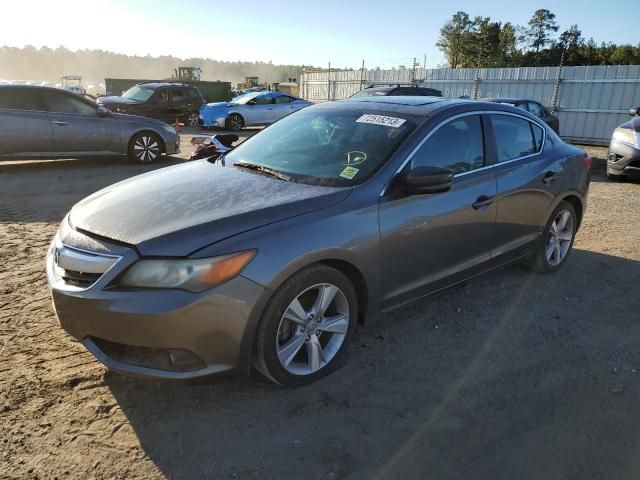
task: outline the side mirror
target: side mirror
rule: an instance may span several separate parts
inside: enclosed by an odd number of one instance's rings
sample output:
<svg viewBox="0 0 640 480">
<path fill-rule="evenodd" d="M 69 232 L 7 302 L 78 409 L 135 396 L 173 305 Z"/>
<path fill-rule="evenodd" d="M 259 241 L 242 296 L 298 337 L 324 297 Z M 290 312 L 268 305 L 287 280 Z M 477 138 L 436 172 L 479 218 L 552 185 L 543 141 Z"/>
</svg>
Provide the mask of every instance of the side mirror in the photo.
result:
<svg viewBox="0 0 640 480">
<path fill-rule="evenodd" d="M 109 110 L 104 107 L 101 106 L 97 108 L 97 112 L 96 112 L 98 117 L 102 117 L 103 118 L 112 116 L 112 114 Z"/>
<path fill-rule="evenodd" d="M 631 116 L 640 116 L 640 107 L 633 107 L 635 108 L 631 108 L 629 113 L 630 113 Z"/>
<path fill-rule="evenodd" d="M 416 195 L 442 193 L 450 190 L 452 185 L 454 175 L 452 171 L 447 169 L 435 167 L 417 167 L 402 174 L 398 180 L 397 185 L 400 191 L 409 195 Z"/>
</svg>

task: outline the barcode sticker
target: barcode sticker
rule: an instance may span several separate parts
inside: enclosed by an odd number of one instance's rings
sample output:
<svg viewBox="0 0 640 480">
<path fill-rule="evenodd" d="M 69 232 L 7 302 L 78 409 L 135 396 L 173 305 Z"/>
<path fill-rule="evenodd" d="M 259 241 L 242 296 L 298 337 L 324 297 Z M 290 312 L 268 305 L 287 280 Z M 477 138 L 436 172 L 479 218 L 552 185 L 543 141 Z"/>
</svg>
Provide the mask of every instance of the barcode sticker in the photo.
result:
<svg viewBox="0 0 640 480">
<path fill-rule="evenodd" d="M 371 114 L 364 114 L 355 121 L 358 123 L 365 123 L 386 126 L 390 127 L 395 128 L 399 127 L 407 121 L 400 118 Z"/>
</svg>

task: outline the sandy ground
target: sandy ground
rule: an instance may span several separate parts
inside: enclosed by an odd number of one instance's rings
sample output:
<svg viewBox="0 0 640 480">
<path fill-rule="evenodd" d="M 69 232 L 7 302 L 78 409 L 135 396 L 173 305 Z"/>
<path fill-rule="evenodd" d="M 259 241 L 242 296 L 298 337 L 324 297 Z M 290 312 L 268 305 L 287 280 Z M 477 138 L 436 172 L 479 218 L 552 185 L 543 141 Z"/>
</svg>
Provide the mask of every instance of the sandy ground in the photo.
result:
<svg viewBox="0 0 640 480">
<path fill-rule="evenodd" d="M 75 202 L 99 188 L 150 169 L 122 160 L 0 163 L 0 478 L 105 478 L 356 479 L 640 479 L 640 295 L 640 183 L 609 183 L 601 170 L 594 174 L 588 210 L 568 266 L 553 276 L 539 276 L 513 266 L 386 315 L 359 330 L 346 366 L 328 378 L 304 389 L 282 390 L 256 377 L 176 384 L 132 379 L 107 372 L 96 360 L 59 328 L 51 308 L 43 266 L 46 249 L 60 219 Z M 160 168 L 183 161 L 173 157 L 151 168 Z M 603 150 L 593 149 L 592 154 L 603 157 Z"/>
</svg>

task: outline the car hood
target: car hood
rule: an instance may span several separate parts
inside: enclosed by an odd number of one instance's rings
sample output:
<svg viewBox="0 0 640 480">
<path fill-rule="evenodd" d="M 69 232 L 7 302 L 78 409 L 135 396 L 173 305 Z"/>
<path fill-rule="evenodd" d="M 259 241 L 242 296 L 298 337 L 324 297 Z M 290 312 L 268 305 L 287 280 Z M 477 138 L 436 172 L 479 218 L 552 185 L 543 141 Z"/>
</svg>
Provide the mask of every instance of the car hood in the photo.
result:
<svg viewBox="0 0 640 480">
<path fill-rule="evenodd" d="M 98 98 L 98 103 L 102 104 L 119 105 L 132 105 L 141 103 L 139 101 L 119 96 L 106 96 Z"/>
<path fill-rule="evenodd" d="M 74 206 L 70 214 L 70 221 L 73 227 L 87 233 L 135 246 L 142 256 L 186 256 L 202 248 L 234 235 L 272 223 L 333 205 L 344 200 L 351 193 L 351 188 L 332 188 L 287 182 L 231 167 L 222 167 L 204 160 L 173 167 L 165 168 L 123 181 L 95 193 Z"/>
</svg>

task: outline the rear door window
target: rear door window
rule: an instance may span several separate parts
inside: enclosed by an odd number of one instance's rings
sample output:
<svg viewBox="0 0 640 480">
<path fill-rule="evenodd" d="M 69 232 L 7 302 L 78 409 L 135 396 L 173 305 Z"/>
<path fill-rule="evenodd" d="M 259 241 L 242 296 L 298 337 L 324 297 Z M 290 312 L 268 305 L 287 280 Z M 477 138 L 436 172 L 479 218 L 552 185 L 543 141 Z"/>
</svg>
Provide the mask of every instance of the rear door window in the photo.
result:
<svg viewBox="0 0 640 480">
<path fill-rule="evenodd" d="M 42 111 L 44 110 L 38 89 L 32 88 L 15 88 L 0 88 L 0 108 L 7 109 L 29 111 Z"/>
<path fill-rule="evenodd" d="M 179 89 L 181 90 L 173 90 L 172 93 L 172 101 L 174 102 L 178 102 L 183 101 L 187 98 L 186 97 L 184 90 Z"/>
<path fill-rule="evenodd" d="M 492 114 L 490 116 L 494 132 L 498 158 L 498 162 L 503 162 L 534 154 L 540 151 L 542 139 L 539 140 L 540 146 L 534 136 L 533 127 L 541 128 L 522 118 L 509 115 L 500 115 Z"/>
<path fill-rule="evenodd" d="M 83 115 L 96 115 L 97 110 L 97 106 L 94 106 L 82 100 L 73 94 L 53 91 L 42 91 L 44 102 L 48 111 L 54 113 L 74 114 Z"/>
<path fill-rule="evenodd" d="M 293 99 L 290 97 L 283 95 L 284 96 L 279 96 L 275 98 L 275 103 L 277 104 L 281 104 L 290 103 Z"/>
<path fill-rule="evenodd" d="M 469 115 L 451 121 L 438 128 L 418 150 L 411 159 L 412 167 L 428 166 L 448 169 L 455 173 L 461 173 L 483 167 L 485 163 L 483 132 L 482 124 L 480 115 Z"/>
</svg>

